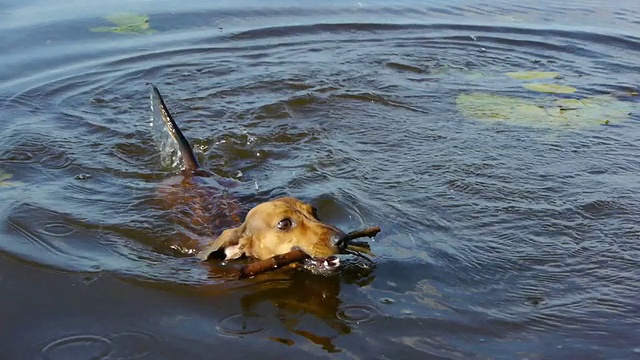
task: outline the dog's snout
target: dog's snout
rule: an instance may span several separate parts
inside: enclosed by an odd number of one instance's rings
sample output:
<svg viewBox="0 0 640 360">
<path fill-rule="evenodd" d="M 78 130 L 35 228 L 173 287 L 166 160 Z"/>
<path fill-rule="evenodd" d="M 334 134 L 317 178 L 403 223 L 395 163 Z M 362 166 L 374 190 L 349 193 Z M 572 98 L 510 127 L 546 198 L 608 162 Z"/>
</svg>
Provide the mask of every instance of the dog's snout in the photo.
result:
<svg viewBox="0 0 640 360">
<path fill-rule="evenodd" d="M 345 246 L 347 237 L 346 234 L 341 231 L 339 231 L 332 236 L 331 239 L 332 244 L 336 247 L 341 248 Z"/>
</svg>

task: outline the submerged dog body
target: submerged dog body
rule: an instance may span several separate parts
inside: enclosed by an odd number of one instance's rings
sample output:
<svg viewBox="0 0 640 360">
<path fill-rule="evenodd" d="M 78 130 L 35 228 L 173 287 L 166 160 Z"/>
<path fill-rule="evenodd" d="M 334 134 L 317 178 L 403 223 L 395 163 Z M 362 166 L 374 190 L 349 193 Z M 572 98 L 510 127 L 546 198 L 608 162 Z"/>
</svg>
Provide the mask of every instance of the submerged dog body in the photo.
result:
<svg viewBox="0 0 640 360">
<path fill-rule="evenodd" d="M 318 218 L 315 209 L 310 205 L 292 197 L 283 197 L 256 205 L 247 214 L 243 222 L 237 227 L 225 229 L 217 238 L 207 244 L 196 256 L 203 261 L 212 258 L 230 260 L 246 257 L 264 259 L 289 252 L 294 249 L 300 249 L 312 258 L 312 262 L 324 270 L 333 270 L 338 267 L 339 261 L 335 256 L 346 248 L 346 234 L 334 226 L 321 222 Z M 157 88 L 152 85 L 152 103 L 155 111 L 162 119 L 168 132 L 177 143 L 185 165 L 184 176 L 211 176 L 211 174 L 201 169 L 189 143 L 176 124 Z"/>
</svg>

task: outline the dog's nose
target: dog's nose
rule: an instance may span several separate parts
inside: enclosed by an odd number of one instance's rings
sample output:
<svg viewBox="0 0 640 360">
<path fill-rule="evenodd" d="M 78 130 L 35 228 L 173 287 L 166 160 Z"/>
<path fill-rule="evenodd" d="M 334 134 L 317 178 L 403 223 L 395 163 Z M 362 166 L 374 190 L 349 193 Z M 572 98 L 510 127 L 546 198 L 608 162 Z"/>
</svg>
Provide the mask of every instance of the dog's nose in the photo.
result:
<svg viewBox="0 0 640 360">
<path fill-rule="evenodd" d="M 336 233 L 330 238 L 332 243 L 335 247 L 342 248 L 346 246 L 346 241 L 347 237 L 346 234 L 341 231 L 340 231 Z"/>
</svg>

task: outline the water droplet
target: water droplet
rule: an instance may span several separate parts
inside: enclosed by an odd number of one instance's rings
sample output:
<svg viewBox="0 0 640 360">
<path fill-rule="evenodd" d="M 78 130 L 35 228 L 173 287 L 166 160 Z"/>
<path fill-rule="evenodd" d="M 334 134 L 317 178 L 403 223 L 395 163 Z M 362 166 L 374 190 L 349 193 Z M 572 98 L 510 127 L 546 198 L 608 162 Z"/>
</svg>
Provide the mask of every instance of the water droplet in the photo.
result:
<svg viewBox="0 0 640 360">
<path fill-rule="evenodd" d="M 376 317 L 380 314 L 379 310 L 375 307 L 371 305 L 360 304 L 355 304 L 353 305 L 342 305 L 338 310 L 337 315 L 338 319 L 348 323 L 355 323 L 357 324 L 370 322 Z"/>
<path fill-rule="evenodd" d="M 91 99 L 91 103 L 94 104 L 104 104 L 108 102 L 107 100 L 100 96 L 95 96 L 95 97 Z"/>
<path fill-rule="evenodd" d="M 105 357 L 111 353 L 113 346 L 109 340 L 99 336 L 89 335 L 77 335 L 56 340 L 44 346 L 41 350 L 42 358 L 50 360 L 81 359 L 100 359 Z"/>
<path fill-rule="evenodd" d="M 217 327 L 218 331 L 224 334 L 229 335 L 246 335 L 256 333 L 261 331 L 265 328 L 261 319 L 257 317 L 247 317 L 242 314 L 237 314 L 228 317 L 220 321 Z"/>
<path fill-rule="evenodd" d="M 525 304 L 531 305 L 533 306 L 537 306 L 544 302 L 544 298 L 540 296 L 530 296 L 532 297 L 528 297 L 525 301 Z"/>
<path fill-rule="evenodd" d="M 55 237 L 64 237 L 69 235 L 75 232 L 75 229 L 68 225 L 64 223 L 59 223 L 56 222 L 47 224 L 43 227 L 42 232 L 47 235 Z"/>
</svg>

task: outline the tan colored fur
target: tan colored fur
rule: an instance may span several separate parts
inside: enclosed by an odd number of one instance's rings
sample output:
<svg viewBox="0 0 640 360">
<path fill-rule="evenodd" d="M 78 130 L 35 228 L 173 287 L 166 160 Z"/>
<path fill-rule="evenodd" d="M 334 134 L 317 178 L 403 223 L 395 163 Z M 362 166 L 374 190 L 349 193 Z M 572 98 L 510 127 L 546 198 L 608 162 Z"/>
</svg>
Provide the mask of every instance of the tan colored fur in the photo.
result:
<svg viewBox="0 0 640 360">
<path fill-rule="evenodd" d="M 343 237 L 344 233 L 335 227 L 322 222 L 317 218 L 315 210 L 312 206 L 292 197 L 283 197 L 257 205 L 248 212 L 244 221 L 240 226 L 224 230 L 217 239 L 208 244 L 202 252 L 205 256 L 223 249 L 226 260 L 235 259 L 244 256 L 264 259 L 288 252 L 296 247 L 313 257 L 327 257 L 338 254 L 341 249 L 335 246 L 331 239 L 335 236 Z M 278 229 L 278 222 L 288 218 L 292 224 L 287 230 Z"/>
</svg>

